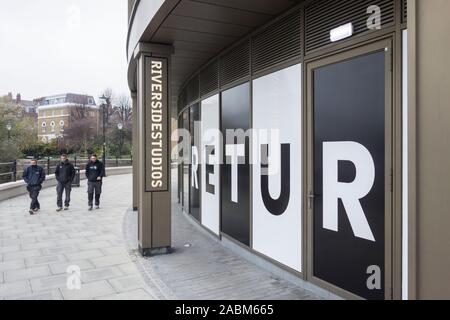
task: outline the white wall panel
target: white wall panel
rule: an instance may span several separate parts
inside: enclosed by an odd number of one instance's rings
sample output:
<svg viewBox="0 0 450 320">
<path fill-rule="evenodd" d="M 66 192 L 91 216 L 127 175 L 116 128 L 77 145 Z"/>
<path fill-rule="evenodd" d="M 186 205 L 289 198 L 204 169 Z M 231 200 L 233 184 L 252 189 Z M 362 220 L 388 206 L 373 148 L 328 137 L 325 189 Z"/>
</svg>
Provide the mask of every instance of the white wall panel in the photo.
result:
<svg viewBox="0 0 450 320">
<path fill-rule="evenodd" d="M 202 139 L 201 148 L 202 146 L 201 180 L 201 194 L 202 224 L 215 234 L 219 235 L 220 229 L 220 168 L 221 150 L 220 127 L 220 121 L 219 96 L 217 95 L 203 101 L 202 100 L 201 107 L 202 121 L 201 125 Z M 214 154 L 208 153 L 207 146 L 209 150 L 211 146 L 214 148 Z"/>
<path fill-rule="evenodd" d="M 299 64 L 257 79 L 253 83 L 253 127 L 255 134 L 252 150 L 255 165 L 253 165 L 253 249 L 297 271 L 302 272 L 302 162 L 301 154 L 302 128 L 301 69 L 301 65 Z M 268 191 L 272 200 L 268 202 L 263 199 L 262 182 L 261 145 L 269 145 L 268 150 L 269 159 L 268 166 Z M 289 188 L 283 187 L 281 178 L 284 163 L 280 163 L 283 144 L 289 148 Z M 290 196 L 283 199 L 282 193 L 286 193 L 287 188 Z M 277 131 L 280 135 L 277 140 Z M 270 135 L 266 135 L 267 129 Z"/>
</svg>

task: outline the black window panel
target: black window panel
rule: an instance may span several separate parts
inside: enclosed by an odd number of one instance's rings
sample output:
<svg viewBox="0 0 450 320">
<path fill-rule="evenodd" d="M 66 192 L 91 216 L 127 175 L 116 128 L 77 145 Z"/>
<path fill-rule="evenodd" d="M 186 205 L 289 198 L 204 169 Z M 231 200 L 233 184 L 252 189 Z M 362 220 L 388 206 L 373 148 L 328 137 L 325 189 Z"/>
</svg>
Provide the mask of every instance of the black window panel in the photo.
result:
<svg viewBox="0 0 450 320">
<path fill-rule="evenodd" d="M 190 167 L 190 172 L 191 178 L 189 182 L 190 190 L 190 213 L 196 220 L 200 221 L 200 200 L 201 180 L 201 176 L 200 155 L 200 146 L 196 143 L 200 142 L 199 138 L 200 134 L 195 126 L 195 122 L 199 122 L 201 118 L 200 117 L 200 109 L 199 104 L 194 104 L 190 109 L 190 123 L 191 143 L 191 147 L 196 147 L 198 157 L 197 161 L 198 165 L 197 172 L 197 189 L 193 184 L 194 178 L 192 169 L 193 167 L 191 163 Z"/>
<path fill-rule="evenodd" d="M 314 71 L 314 186 L 315 195 L 313 227 L 314 231 L 313 241 L 314 249 L 314 276 L 362 297 L 369 299 L 384 299 L 385 233 L 385 52 L 378 52 L 320 68 Z M 342 201 L 338 199 L 338 232 L 328 230 L 323 227 L 323 142 L 347 142 L 349 141 L 359 143 L 368 149 L 375 163 L 375 182 L 369 194 L 364 198 L 360 202 L 376 242 L 356 237 L 351 226 Z M 380 266 L 382 277 L 382 290 L 368 290 L 367 279 L 371 276 L 367 272 L 368 266 Z M 342 162 L 338 164 L 339 182 L 352 182 L 355 177 L 355 170 L 351 163 Z"/>
<path fill-rule="evenodd" d="M 222 202 L 221 231 L 249 247 L 250 241 L 249 229 L 250 225 L 250 165 L 248 164 L 249 154 L 249 140 L 247 137 L 245 149 L 245 164 L 238 164 L 238 203 L 232 202 L 232 168 L 231 164 L 227 164 L 227 159 L 224 148 L 224 163 L 222 167 L 221 183 L 222 189 L 221 196 Z M 234 130 L 239 129 L 246 131 L 250 128 L 250 87 L 248 82 L 244 84 L 222 92 L 221 122 L 224 141 L 226 138 L 226 129 Z"/>
<path fill-rule="evenodd" d="M 189 208 L 190 180 L 190 170 L 189 161 L 184 161 L 183 164 L 183 207 L 186 212 L 189 212 Z M 189 109 L 187 109 L 183 111 L 183 128 L 188 131 L 190 130 L 189 115 Z M 184 155 L 184 159 L 190 159 L 190 150 L 187 150 L 183 149 Z M 190 146 L 190 143 L 186 144 Z"/>
</svg>

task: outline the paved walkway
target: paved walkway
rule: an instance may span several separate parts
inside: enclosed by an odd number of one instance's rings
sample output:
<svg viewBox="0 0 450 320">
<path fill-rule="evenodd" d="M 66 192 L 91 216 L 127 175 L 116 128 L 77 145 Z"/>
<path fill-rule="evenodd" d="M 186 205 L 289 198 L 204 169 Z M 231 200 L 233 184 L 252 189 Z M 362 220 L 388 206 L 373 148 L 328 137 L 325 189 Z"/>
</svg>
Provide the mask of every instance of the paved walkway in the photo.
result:
<svg viewBox="0 0 450 320">
<path fill-rule="evenodd" d="M 131 195 L 131 175 L 108 177 L 104 184 L 103 205 L 99 211 L 87 212 L 85 187 L 74 189 L 72 209 L 59 214 L 55 212 L 55 188 L 43 190 L 40 199 L 43 210 L 36 216 L 28 216 L 27 211 L 29 200 L 27 195 L 0 202 L 0 299 L 217 299 L 317 299 L 315 295 L 278 278 L 236 255 L 197 229 L 180 213 L 178 204 L 173 203 L 173 254 L 143 259 L 136 251 L 137 213 L 129 211 Z M 67 286 L 68 266 L 78 266 L 81 270 L 81 290 L 70 290 Z"/>
<path fill-rule="evenodd" d="M 131 193 L 131 175 L 108 177 L 105 181 L 102 209 L 88 213 L 85 187 L 75 188 L 73 192 L 71 209 L 62 213 L 56 213 L 55 188 L 44 189 L 40 196 L 42 210 L 37 216 L 30 216 L 27 212 L 29 201 L 28 196 L 22 196 L 6 201 L 0 202 L 0 299 L 152 299 L 153 297 L 127 251 L 124 243 L 122 228 L 124 214 L 130 205 Z M 81 290 L 71 290 L 67 287 L 68 275 L 67 270 L 68 266 L 79 266 L 81 273 Z"/>
<path fill-rule="evenodd" d="M 175 200 L 176 192 L 173 183 L 172 202 L 172 243 L 173 253 L 168 255 L 156 256 L 149 259 L 143 258 L 136 254 L 135 260 L 141 272 L 146 275 L 147 283 L 152 289 L 152 293 L 159 298 L 191 300 L 232 300 L 236 299 L 249 300 L 313 300 L 320 299 L 315 294 L 276 277 L 272 274 L 238 256 L 204 233 L 199 231 L 199 227 L 188 221 Z M 136 248 L 137 213 L 129 211 L 125 219 L 124 228 L 130 249 Z M 172 176 L 176 177 L 176 171 L 173 171 Z"/>
</svg>

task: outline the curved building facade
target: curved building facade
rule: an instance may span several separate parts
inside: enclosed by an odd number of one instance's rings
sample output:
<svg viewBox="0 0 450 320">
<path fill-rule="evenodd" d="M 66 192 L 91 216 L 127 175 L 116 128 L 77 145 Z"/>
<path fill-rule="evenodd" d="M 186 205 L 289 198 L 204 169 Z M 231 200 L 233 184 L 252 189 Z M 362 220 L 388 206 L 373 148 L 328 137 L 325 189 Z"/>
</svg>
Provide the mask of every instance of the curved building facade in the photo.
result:
<svg viewBox="0 0 450 320">
<path fill-rule="evenodd" d="M 311 286 L 323 289 L 343 298 L 358 299 L 421 299 L 450 297 L 450 265 L 446 245 L 450 240 L 446 229 L 450 224 L 446 193 L 450 188 L 445 167 L 450 155 L 447 142 L 436 142 L 447 131 L 449 111 L 443 105 L 450 97 L 448 91 L 438 89 L 450 84 L 445 72 L 450 66 L 445 57 L 450 50 L 450 45 L 442 41 L 450 30 L 450 24 L 444 13 L 450 9 L 449 1 L 397 0 L 276 0 L 203 0 L 142 0 L 129 2 L 130 21 L 127 46 L 129 84 L 135 108 L 133 140 L 136 163 L 134 170 L 134 208 L 139 211 L 139 246 L 144 255 L 167 253 L 171 246 L 171 195 L 175 194 L 184 212 L 214 237 L 226 242 Z M 171 186 L 171 157 L 179 160 L 176 164 L 177 185 Z M 173 152 L 171 141 L 179 143 Z"/>
</svg>

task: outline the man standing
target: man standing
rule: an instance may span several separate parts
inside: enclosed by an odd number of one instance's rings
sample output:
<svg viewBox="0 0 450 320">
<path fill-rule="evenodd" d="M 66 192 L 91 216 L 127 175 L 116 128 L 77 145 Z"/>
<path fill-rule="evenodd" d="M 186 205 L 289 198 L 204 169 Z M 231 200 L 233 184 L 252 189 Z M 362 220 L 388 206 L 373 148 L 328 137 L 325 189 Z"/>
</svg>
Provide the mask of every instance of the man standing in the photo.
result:
<svg viewBox="0 0 450 320">
<path fill-rule="evenodd" d="M 55 175 L 57 182 L 57 212 L 63 211 L 63 206 L 62 199 L 63 193 L 65 190 L 65 195 L 64 210 L 68 210 L 70 205 L 70 197 L 72 186 L 72 182 L 75 176 L 75 169 L 71 162 L 68 160 L 68 156 L 66 154 L 62 154 L 60 160 L 61 160 L 60 164 L 56 168 Z"/>
<path fill-rule="evenodd" d="M 39 193 L 42 188 L 42 184 L 45 180 L 45 174 L 44 169 L 37 164 L 37 159 L 31 159 L 30 162 L 30 166 L 26 168 L 23 174 L 23 179 L 27 185 L 27 189 L 29 193 L 31 199 L 31 203 L 29 212 L 32 216 L 40 210 L 40 204 L 38 200 Z"/>
<path fill-rule="evenodd" d="M 97 155 L 93 154 L 90 158 L 90 161 L 87 163 L 85 172 L 88 183 L 88 201 L 89 211 L 93 211 L 93 207 L 94 193 L 95 195 L 95 203 L 96 209 L 100 209 L 100 197 L 102 189 L 102 182 L 105 175 L 104 164 L 98 160 Z"/>
</svg>

